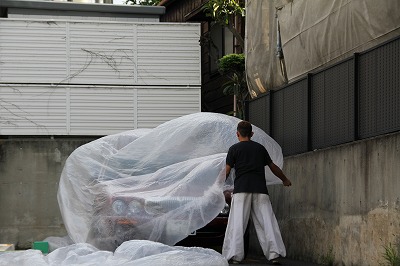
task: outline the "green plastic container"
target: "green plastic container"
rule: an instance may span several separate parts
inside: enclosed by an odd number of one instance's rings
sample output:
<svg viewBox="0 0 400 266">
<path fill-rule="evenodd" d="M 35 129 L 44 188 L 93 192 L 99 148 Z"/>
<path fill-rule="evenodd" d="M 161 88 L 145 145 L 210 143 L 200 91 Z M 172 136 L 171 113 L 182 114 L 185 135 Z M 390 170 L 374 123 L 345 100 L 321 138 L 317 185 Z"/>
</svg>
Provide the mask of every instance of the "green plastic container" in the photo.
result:
<svg viewBox="0 0 400 266">
<path fill-rule="evenodd" d="M 34 242 L 32 247 L 33 249 L 43 251 L 41 252 L 47 254 L 49 251 L 49 246 L 48 242 L 41 241 L 38 241 Z"/>
</svg>

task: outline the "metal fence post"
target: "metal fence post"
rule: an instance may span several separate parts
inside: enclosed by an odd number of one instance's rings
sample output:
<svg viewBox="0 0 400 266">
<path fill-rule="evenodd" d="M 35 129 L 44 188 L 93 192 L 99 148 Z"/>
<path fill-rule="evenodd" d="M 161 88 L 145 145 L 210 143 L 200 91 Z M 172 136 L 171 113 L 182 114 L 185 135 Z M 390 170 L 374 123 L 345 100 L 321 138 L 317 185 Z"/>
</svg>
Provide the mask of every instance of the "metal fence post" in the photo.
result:
<svg viewBox="0 0 400 266">
<path fill-rule="evenodd" d="M 312 100 L 312 73 L 308 73 L 307 76 L 307 102 L 308 100 L 307 107 L 308 105 L 307 110 L 308 114 L 307 115 L 307 126 L 308 124 L 307 131 L 307 145 L 308 151 L 311 151 L 313 149 L 312 144 L 312 106 L 311 108 Z"/>
<path fill-rule="evenodd" d="M 273 98 L 272 100 L 273 96 L 273 91 L 271 90 L 269 90 L 269 122 L 268 120 L 269 124 L 270 131 L 269 133 L 272 138 L 274 138 L 273 129 Z"/>
<path fill-rule="evenodd" d="M 359 53 L 354 53 L 353 59 L 354 59 L 353 63 L 355 64 L 353 65 L 354 69 L 354 116 L 354 139 L 355 141 L 360 139 L 359 134 L 359 84 Z"/>
<path fill-rule="evenodd" d="M 249 100 L 245 100 L 244 103 L 244 115 L 243 120 L 249 121 L 250 120 L 249 105 Z"/>
</svg>

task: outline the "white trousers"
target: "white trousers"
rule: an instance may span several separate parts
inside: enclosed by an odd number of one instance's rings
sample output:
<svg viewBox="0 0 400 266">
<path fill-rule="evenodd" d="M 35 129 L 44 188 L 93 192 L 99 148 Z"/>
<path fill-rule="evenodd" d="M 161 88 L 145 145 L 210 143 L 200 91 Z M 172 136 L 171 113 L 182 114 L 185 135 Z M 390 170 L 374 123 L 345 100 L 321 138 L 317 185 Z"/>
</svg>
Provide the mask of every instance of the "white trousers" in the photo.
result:
<svg viewBox="0 0 400 266">
<path fill-rule="evenodd" d="M 231 209 L 222 250 L 222 255 L 228 260 L 233 259 L 237 261 L 242 261 L 244 258 L 244 235 L 248 222 L 250 214 L 252 218 L 259 242 L 265 256 L 269 261 L 280 256 L 285 257 L 286 255 L 286 250 L 281 236 L 279 227 L 275 216 L 273 212 L 270 200 L 268 194 L 252 193 L 234 193 L 232 199 Z"/>
</svg>

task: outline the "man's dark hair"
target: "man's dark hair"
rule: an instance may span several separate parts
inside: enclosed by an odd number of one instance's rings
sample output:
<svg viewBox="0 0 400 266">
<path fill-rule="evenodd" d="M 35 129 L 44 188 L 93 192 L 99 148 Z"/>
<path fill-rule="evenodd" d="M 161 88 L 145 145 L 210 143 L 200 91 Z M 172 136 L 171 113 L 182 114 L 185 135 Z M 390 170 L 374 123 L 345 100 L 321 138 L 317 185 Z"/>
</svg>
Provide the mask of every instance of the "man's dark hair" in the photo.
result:
<svg viewBox="0 0 400 266">
<path fill-rule="evenodd" d="M 246 121 L 242 121 L 238 123 L 237 130 L 242 137 L 251 137 L 252 129 L 252 124 Z"/>
</svg>

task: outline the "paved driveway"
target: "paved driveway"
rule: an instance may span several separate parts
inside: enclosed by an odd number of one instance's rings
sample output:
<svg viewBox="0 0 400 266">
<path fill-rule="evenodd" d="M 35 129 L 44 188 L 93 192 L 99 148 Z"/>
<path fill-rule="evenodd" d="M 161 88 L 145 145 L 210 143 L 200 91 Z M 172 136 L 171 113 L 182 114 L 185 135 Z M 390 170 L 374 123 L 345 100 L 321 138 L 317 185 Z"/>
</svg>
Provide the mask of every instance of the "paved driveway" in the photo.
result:
<svg viewBox="0 0 400 266">
<path fill-rule="evenodd" d="M 294 260 L 287 258 L 282 258 L 278 259 L 281 264 L 281 265 L 294 266 L 318 266 L 319 264 L 312 263 L 299 261 L 298 260 Z M 260 257 L 261 258 L 248 258 L 246 259 L 240 264 L 239 265 L 250 266 L 269 265 L 273 265 L 264 258 Z M 229 264 L 232 265 L 237 265 L 239 264 Z"/>
</svg>

